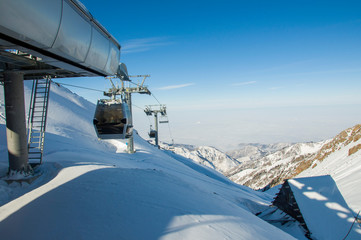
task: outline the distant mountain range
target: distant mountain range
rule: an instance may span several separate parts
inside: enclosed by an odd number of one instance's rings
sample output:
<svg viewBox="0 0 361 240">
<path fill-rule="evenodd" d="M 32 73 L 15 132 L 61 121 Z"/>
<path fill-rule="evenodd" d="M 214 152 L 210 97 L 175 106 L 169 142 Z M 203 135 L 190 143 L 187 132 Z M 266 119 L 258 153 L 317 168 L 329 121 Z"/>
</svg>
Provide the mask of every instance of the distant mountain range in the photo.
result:
<svg viewBox="0 0 361 240">
<path fill-rule="evenodd" d="M 304 171 L 310 168 L 314 168 L 327 157 L 336 156 L 341 150 L 345 149 L 352 154 L 361 149 L 361 125 L 357 125 L 342 132 L 334 138 L 319 142 L 298 143 L 256 144 L 258 143 L 244 144 L 238 144 L 239 149 L 225 153 L 213 147 L 198 147 L 191 145 L 171 145 L 163 144 L 161 147 L 172 151 L 178 154 L 191 159 L 196 162 L 214 169 L 220 172 L 236 183 L 250 187 L 254 189 L 261 189 L 267 186 L 272 187 L 282 183 L 286 179 L 292 178 Z M 338 161 L 342 161 L 346 156 L 342 156 Z"/>
<path fill-rule="evenodd" d="M 284 147 L 284 148 L 251 161 L 248 161 L 232 169 L 225 174 L 228 178 L 237 183 L 248 186 L 254 189 L 259 189 L 267 186 L 272 187 L 282 183 L 286 179 L 291 178 L 299 173 L 303 167 L 303 164 L 308 161 L 321 149 L 325 142 L 320 142 L 316 143 L 299 143 Z"/>
<path fill-rule="evenodd" d="M 160 147 L 164 149 L 173 151 L 175 153 L 184 157 L 191 159 L 195 162 L 206 166 L 216 170 L 223 174 L 227 173 L 227 172 L 241 164 L 241 162 L 236 159 L 231 157 L 225 153 L 213 147 L 205 146 L 201 146 L 199 147 L 191 145 L 179 144 L 169 145 L 165 143 L 160 143 Z"/>
<path fill-rule="evenodd" d="M 319 150 L 323 146 L 323 142 L 318 143 L 300 143 L 294 144 L 288 143 L 266 144 L 259 144 L 255 143 L 247 144 L 239 144 L 239 149 L 225 153 L 213 147 L 206 146 L 196 147 L 198 146 L 180 144 L 170 145 L 162 143 L 161 148 L 172 151 L 177 154 L 193 160 L 193 161 L 216 170 L 223 174 L 231 180 L 239 184 L 247 186 L 256 189 L 262 188 L 268 185 L 274 186 L 282 182 L 284 178 L 289 178 L 293 173 L 289 174 L 294 165 L 297 165 L 308 156 L 310 156 Z"/>
<path fill-rule="evenodd" d="M 238 144 L 238 146 L 236 150 L 228 151 L 227 154 L 233 158 L 237 159 L 238 161 L 245 162 L 251 160 L 257 160 L 268 155 L 287 147 L 288 147 L 294 144 L 289 143 L 264 144 L 256 143 L 240 143 L 242 144 Z"/>
</svg>

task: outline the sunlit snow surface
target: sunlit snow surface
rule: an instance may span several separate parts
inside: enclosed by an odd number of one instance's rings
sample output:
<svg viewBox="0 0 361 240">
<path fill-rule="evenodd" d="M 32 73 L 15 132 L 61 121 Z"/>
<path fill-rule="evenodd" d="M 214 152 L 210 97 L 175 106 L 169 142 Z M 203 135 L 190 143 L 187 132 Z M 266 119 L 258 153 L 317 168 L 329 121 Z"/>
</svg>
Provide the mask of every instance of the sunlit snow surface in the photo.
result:
<svg viewBox="0 0 361 240">
<path fill-rule="evenodd" d="M 124 153 L 126 146 L 124 142 L 116 141 L 100 141 L 96 138 L 92 123 L 94 105 L 75 95 L 63 88 L 53 85 L 51 92 L 44 158 L 44 164 L 36 170 L 39 177 L 31 184 L 14 182 L 9 185 L 0 179 L 0 227 L 1 239 L 219 239 L 293 239 L 288 234 L 260 219 L 253 214 L 266 208 L 270 201 L 269 196 L 235 184 L 216 172 L 172 153 L 159 150 L 148 143 L 135 134 L 135 145 L 137 152 L 131 155 Z M 7 168 L 7 159 L 5 129 L 3 123 L 0 127 L 0 175 L 5 176 Z M 30 86 L 26 83 L 27 100 Z"/>
<path fill-rule="evenodd" d="M 350 208 L 356 213 L 361 210 L 361 151 L 357 151 L 357 152 L 349 156 L 349 149 L 361 143 L 361 138 L 358 141 L 352 142 L 346 146 L 341 147 L 339 150 L 332 153 L 328 156 L 321 162 L 316 162 L 317 166 L 308 169 L 297 176 L 298 177 L 304 177 L 326 175 L 331 175 Z"/>
<path fill-rule="evenodd" d="M 317 239 L 342 239 L 348 234 L 349 239 L 361 239 L 361 228 L 358 224 L 354 224 L 352 229 L 349 234 L 347 233 L 350 229 L 355 218 L 337 187 L 335 181 L 328 175 L 323 176 L 302 178 L 297 178 L 288 180 L 290 187 L 307 226 L 312 234 L 311 236 Z"/>
</svg>

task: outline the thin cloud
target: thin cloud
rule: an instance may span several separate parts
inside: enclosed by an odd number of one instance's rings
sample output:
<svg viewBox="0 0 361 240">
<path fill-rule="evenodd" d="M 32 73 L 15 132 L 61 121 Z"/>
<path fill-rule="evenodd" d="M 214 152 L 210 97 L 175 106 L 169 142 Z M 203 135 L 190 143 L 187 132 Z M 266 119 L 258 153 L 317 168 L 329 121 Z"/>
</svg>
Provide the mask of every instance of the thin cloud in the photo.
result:
<svg viewBox="0 0 361 240">
<path fill-rule="evenodd" d="M 177 85 L 172 85 L 159 88 L 157 89 L 160 90 L 166 90 L 177 89 L 186 87 L 191 86 L 196 84 L 194 83 L 189 83 L 185 84 Z"/>
<path fill-rule="evenodd" d="M 279 86 L 278 87 L 274 87 L 268 88 L 273 91 L 276 90 L 278 90 L 284 88 Z"/>
<path fill-rule="evenodd" d="M 154 38 L 149 38 L 133 39 L 126 41 L 122 44 L 122 53 L 128 53 L 143 52 L 148 51 L 157 47 L 173 44 L 174 43 L 168 39 L 170 38 L 162 37 L 152 37 Z"/>
<path fill-rule="evenodd" d="M 257 82 L 255 81 L 247 81 L 249 82 L 245 82 L 235 83 L 231 85 L 233 86 L 242 86 L 254 84 Z"/>
</svg>

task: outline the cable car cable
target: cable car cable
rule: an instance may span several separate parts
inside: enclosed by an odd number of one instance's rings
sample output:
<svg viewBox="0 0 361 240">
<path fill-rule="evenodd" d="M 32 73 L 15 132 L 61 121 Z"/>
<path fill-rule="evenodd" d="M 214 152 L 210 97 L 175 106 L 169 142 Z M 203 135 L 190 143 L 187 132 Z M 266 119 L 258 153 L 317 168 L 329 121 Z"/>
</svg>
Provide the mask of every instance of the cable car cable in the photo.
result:
<svg viewBox="0 0 361 240">
<path fill-rule="evenodd" d="M 52 82 L 58 85 L 68 86 L 77 88 L 89 90 L 93 91 L 102 92 L 102 93 L 105 92 L 97 89 L 89 88 L 81 86 L 80 86 L 69 84 L 62 83 L 56 82 L 52 80 Z M 169 119 L 167 115 L 168 125 L 169 132 L 172 142 L 174 142 L 174 141 L 171 130 L 169 122 Z M 151 93 L 151 96 L 161 105 L 160 101 L 157 99 L 153 93 Z M 144 111 L 144 109 L 136 105 L 132 104 L 134 106 Z M 131 81 L 128 82 L 137 86 L 139 85 Z M 149 116 L 148 115 L 148 120 L 151 126 L 151 121 Z"/>
<path fill-rule="evenodd" d="M 134 106 L 144 111 L 144 109 L 132 103 L 132 106 Z"/>
<path fill-rule="evenodd" d="M 144 109 L 136 105 L 132 104 L 132 106 L 134 106 L 142 110 L 143 112 L 144 110 Z M 147 117 L 150 125 L 152 125 L 151 122 L 150 118 L 148 115 Z"/>
<path fill-rule="evenodd" d="M 151 95 L 152 97 L 153 95 L 153 98 L 160 104 L 158 105 L 162 105 L 159 101 L 152 92 Z"/>
<path fill-rule="evenodd" d="M 103 93 L 104 91 L 97 89 L 89 88 L 75 85 L 62 83 L 57 82 L 53 81 L 53 79 L 52 82 L 54 82 L 54 83 L 59 85 L 68 86 L 84 89 L 94 91 L 101 92 Z M 151 94 L 156 101 L 161 105 L 160 101 L 157 99 L 153 93 L 151 93 Z M 138 84 L 134 83 L 130 81 L 128 82 L 138 86 Z M 143 108 L 142 110 L 144 110 Z"/>
<path fill-rule="evenodd" d="M 105 92 L 98 89 L 89 88 L 75 85 L 62 83 L 57 82 L 53 81 L 52 82 L 59 85 L 69 86 L 73 87 L 80 88 L 84 89 L 89 90 L 100 92 L 104 93 L 102 92 Z"/>
<path fill-rule="evenodd" d="M 167 114 L 168 126 L 169 132 L 172 142 L 172 144 L 174 144 L 174 140 L 172 134 L 169 121 L 168 115 Z"/>
</svg>

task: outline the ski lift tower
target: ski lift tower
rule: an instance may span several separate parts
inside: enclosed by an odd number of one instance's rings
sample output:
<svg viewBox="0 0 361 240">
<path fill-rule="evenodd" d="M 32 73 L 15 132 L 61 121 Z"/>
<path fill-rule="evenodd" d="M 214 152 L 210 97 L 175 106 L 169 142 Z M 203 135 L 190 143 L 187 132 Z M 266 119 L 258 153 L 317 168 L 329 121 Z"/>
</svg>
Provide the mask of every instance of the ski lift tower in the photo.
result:
<svg viewBox="0 0 361 240">
<path fill-rule="evenodd" d="M 155 147 L 156 145 L 159 149 L 158 134 L 158 113 L 162 114 L 160 115 L 162 116 L 166 116 L 166 106 L 164 105 L 147 105 L 144 111 L 148 116 L 154 115 L 155 127 Z"/>
<path fill-rule="evenodd" d="M 146 86 L 143 86 L 144 82 L 147 77 L 150 77 L 150 75 L 128 75 L 127 72 L 125 65 L 124 64 L 124 68 L 120 71 L 118 73 L 116 77 L 108 77 L 112 85 L 112 87 L 108 92 L 104 92 L 104 95 L 110 97 L 114 98 L 117 95 L 122 95 L 129 106 L 129 108 L 131 116 L 132 116 L 132 103 L 131 94 L 134 93 L 146 94 L 150 95 L 151 93 Z M 134 87 L 126 87 L 124 86 L 124 82 L 130 82 L 132 77 L 134 78 L 138 77 L 143 77 L 143 80 Z M 128 153 L 135 153 L 134 148 L 134 139 L 132 134 L 128 139 L 127 150 Z M 121 83 L 121 87 L 116 87 L 112 81 L 113 78 L 116 78 L 120 79 Z M 131 118 L 131 122 L 128 124 L 133 125 L 132 117 Z"/>
</svg>

